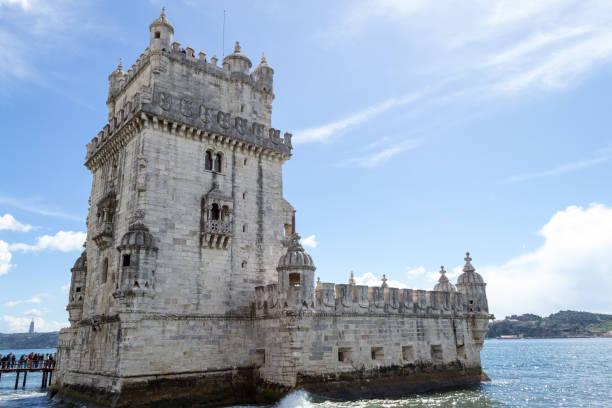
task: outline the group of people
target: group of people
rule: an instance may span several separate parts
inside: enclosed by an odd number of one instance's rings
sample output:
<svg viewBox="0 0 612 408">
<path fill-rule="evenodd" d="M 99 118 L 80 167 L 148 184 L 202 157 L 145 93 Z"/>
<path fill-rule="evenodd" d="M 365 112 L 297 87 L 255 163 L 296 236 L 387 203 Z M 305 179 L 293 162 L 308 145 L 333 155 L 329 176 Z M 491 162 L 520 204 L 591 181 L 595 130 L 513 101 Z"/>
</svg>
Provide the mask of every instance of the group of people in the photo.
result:
<svg viewBox="0 0 612 408">
<path fill-rule="evenodd" d="M 2 356 L 0 353 L 0 366 L 2 369 L 23 368 L 51 368 L 54 366 L 55 356 L 54 354 L 46 353 L 48 354 L 31 352 L 30 354 L 23 354 L 17 359 L 16 355 L 12 353 Z"/>
</svg>

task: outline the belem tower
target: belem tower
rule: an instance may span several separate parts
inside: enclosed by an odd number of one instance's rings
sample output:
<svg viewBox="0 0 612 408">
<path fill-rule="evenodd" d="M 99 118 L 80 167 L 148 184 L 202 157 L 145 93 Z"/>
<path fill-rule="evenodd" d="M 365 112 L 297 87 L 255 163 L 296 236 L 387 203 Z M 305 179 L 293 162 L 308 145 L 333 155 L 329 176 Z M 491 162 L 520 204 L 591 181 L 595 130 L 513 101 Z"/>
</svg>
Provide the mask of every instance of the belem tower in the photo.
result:
<svg viewBox="0 0 612 408">
<path fill-rule="evenodd" d="M 109 75 L 108 123 L 87 146 L 85 166 L 93 173 L 85 250 L 73 266 L 68 307 L 70 327 L 61 330 L 57 352 L 57 369 L 52 378 L 52 393 L 56 399 L 73 399 L 103 406 L 208 406 L 260 401 L 299 388 L 323 395 L 348 398 L 394 396 L 426 390 L 479 383 L 483 375 L 479 356 L 490 317 L 484 282 L 472 265 L 469 254 L 456 286 L 449 282 L 442 268 L 440 282 L 430 291 L 356 285 L 352 277 L 346 285 L 315 281 L 315 263 L 302 247 L 295 229 L 295 210 L 282 196 L 282 165 L 291 158 L 292 136 L 271 127 L 274 71 L 264 57 L 254 69 L 237 42 L 233 53 L 219 61 L 173 41 L 174 29 L 163 12 L 150 26 L 150 45 L 125 73 L 121 64 Z"/>
</svg>

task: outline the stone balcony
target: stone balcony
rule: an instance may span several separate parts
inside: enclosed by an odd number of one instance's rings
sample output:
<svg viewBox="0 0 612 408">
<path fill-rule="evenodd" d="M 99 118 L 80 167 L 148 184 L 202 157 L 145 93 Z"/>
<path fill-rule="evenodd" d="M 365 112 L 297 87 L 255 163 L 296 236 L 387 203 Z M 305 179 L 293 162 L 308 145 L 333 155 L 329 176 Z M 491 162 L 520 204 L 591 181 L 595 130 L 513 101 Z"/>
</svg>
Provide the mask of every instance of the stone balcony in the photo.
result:
<svg viewBox="0 0 612 408">
<path fill-rule="evenodd" d="M 207 220 L 204 227 L 203 240 L 202 245 L 209 248 L 224 249 L 228 247 L 231 240 L 232 229 L 232 225 L 230 221 L 214 220 Z"/>
<path fill-rule="evenodd" d="M 112 222 L 103 222 L 95 226 L 93 239 L 96 244 L 99 248 L 104 248 L 108 247 L 112 244 L 114 227 Z"/>
</svg>

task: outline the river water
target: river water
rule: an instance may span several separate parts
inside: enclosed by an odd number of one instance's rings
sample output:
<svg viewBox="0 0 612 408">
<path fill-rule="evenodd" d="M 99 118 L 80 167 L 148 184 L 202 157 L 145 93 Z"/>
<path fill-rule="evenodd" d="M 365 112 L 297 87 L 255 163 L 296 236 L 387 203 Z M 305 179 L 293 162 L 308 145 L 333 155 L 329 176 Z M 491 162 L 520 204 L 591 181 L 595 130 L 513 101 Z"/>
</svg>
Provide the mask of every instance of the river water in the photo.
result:
<svg viewBox="0 0 612 408">
<path fill-rule="evenodd" d="M 417 395 L 401 399 L 385 400 L 363 400 L 340 402 L 320 400 L 303 392 L 296 392 L 285 397 L 275 408 L 321 408 L 462 407 L 612 407 L 612 339 L 537 339 L 515 340 L 486 340 L 482 353 L 483 368 L 492 381 L 474 389 Z M 41 374 L 29 373 L 26 390 L 13 390 L 15 375 L 3 374 L 0 383 L 0 407 L 17 407 L 32 408 L 51 407 L 45 393 L 40 390 Z M 0 354 L 7 354 L 7 350 L 0 350 Z M 54 350 L 40 350 L 37 352 L 51 352 Z M 25 352 L 13 351 L 17 354 Z"/>
</svg>

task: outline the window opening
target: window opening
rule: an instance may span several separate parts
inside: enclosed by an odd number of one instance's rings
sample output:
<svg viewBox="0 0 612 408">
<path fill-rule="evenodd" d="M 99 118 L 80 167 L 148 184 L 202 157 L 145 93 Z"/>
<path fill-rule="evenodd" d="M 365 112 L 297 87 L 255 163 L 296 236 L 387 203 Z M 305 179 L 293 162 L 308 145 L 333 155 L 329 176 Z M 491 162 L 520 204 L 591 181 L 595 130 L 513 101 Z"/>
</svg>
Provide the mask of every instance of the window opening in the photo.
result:
<svg viewBox="0 0 612 408">
<path fill-rule="evenodd" d="M 218 220 L 219 218 L 219 208 L 218 204 L 214 203 L 212 206 L 211 211 L 211 219 L 214 220 Z"/>
<path fill-rule="evenodd" d="M 205 156 L 205 169 L 208 170 L 212 170 L 212 154 L 210 151 L 206 151 Z"/>
<path fill-rule="evenodd" d="M 131 262 L 131 255 L 129 254 L 124 254 L 123 256 L 123 260 L 122 265 L 125 267 L 129 267 Z"/>
<path fill-rule="evenodd" d="M 382 360 L 384 356 L 383 349 L 382 347 L 372 347 L 371 350 L 371 359 L 374 360 Z"/>
<path fill-rule="evenodd" d="M 289 275 L 289 282 L 290 286 L 296 287 L 300 286 L 301 282 L 301 277 L 299 273 L 292 273 L 290 274 Z"/>
<path fill-rule="evenodd" d="M 160 38 L 160 32 L 155 32 L 155 38 L 158 39 Z"/>
<path fill-rule="evenodd" d="M 402 349 L 402 356 L 403 360 L 412 361 L 414 360 L 414 350 L 413 346 L 409 346 L 403 346 Z"/>
<path fill-rule="evenodd" d="M 217 153 L 215 156 L 214 165 L 214 171 L 219 172 L 221 172 L 222 164 L 222 157 L 221 153 Z"/>
</svg>

